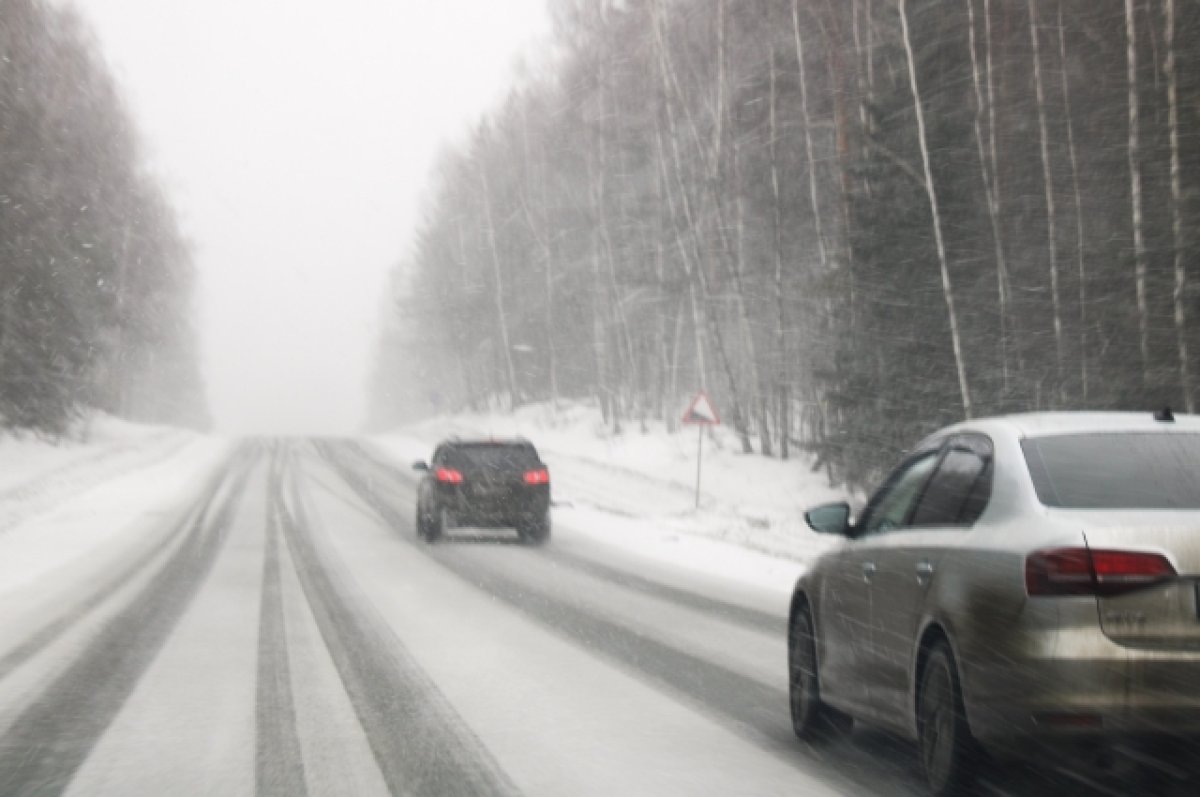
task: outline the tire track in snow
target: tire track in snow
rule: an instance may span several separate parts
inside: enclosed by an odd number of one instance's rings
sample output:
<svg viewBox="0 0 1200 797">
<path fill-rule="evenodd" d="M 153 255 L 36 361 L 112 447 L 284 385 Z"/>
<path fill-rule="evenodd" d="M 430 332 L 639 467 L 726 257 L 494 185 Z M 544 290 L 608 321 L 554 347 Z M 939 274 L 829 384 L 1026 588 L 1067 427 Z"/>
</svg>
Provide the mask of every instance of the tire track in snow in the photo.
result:
<svg viewBox="0 0 1200 797">
<path fill-rule="evenodd" d="M 301 586 L 390 792 L 395 795 L 509 795 L 517 792 L 498 764 L 371 606 L 357 591 L 336 554 L 320 539 L 309 520 L 294 473 L 280 506 L 284 533 Z"/>
<path fill-rule="evenodd" d="M 787 623 L 784 618 L 743 606 L 715 599 L 684 589 L 668 585 L 573 554 L 548 548 L 540 552 L 546 557 L 583 573 L 603 579 L 618 586 L 637 591 L 650 596 L 668 600 L 678 605 L 716 616 L 743 626 L 768 633 L 786 634 Z"/>
<path fill-rule="evenodd" d="M 0 793 L 8 797 L 37 797 L 62 793 L 115 717 L 205 581 L 226 538 L 226 532 L 245 487 L 244 473 L 255 464 L 257 457 L 251 457 L 237 470 L 226 470 L 226 478 L 234 486 L 219 506 L 209 506 L 196 517 L 188 532 L 188 538 L 136 597 L 107 623 L 76 660 L 19 717 L 0 742 Z"/>
<path fill-rule="evenodd" d="M 303 758 L 295 709 L 283 610 L 279 539 L 282 533 L 282 459 L 277 445 L 272 452 L 268 486 L 268 510 L 259 629 L 256 701 L 256 794 L 262 797 L 304 797 L 307 793 Z"/>
</svg>

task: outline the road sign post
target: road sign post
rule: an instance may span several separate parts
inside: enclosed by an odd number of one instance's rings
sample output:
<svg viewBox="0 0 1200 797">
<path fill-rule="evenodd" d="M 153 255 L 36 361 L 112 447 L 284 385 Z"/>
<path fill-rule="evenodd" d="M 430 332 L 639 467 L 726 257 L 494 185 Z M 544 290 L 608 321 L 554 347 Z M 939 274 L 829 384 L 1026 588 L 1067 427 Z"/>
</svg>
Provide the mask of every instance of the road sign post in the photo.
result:
<svg viewBox="0 0 1200 797">
<path fill-rule="evenodd" d="M 696 425 L 698 432 L 697 455 L 697 468 L 695 498 L 695 508 L 698 509 L 700 504 L 700 491 L 702 471 L 702 447 L 704 427 L 720 425 L 720 418 L 715 408 L 704 391 L 700 391 L 693 399 L 684 414 L 682 420 L 683 425 Z"/>
</svg>

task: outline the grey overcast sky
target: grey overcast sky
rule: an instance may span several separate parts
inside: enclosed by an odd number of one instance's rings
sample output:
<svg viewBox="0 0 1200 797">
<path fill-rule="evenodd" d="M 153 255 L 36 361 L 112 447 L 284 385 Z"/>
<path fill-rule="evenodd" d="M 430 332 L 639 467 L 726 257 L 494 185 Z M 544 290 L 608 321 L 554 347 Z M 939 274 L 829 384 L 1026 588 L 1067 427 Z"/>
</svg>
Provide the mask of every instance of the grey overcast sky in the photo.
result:
<svg viewBox="0 0 1200 797">
<path fill-rule="evenodd" d="M 346 433 L 356 431 L 363 419 L 366 381 L 386 275 L 410 245 L 431 169 L 442 146 L 461 139 L 472 122 L 503 98 L 520 57 L 532 57 L 548 35 L 547 0 L 74 0 L 92 26 L 139 125 L 151 167 L 162 178 L 196 251 L 198 319 L 210 404 L 218 431 L 229 433 Z"/>
</svg>

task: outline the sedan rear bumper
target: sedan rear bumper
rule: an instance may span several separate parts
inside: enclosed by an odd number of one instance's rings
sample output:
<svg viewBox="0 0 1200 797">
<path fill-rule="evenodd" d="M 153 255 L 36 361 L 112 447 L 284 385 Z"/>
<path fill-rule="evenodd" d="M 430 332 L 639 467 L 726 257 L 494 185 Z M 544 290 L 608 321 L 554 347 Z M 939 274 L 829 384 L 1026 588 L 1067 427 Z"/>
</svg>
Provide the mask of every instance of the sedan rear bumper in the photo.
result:
<svg viewBox="0 0 1200 797">
<path fill-rule="evenodd" d="M 1200 650 L 1154 650 L 1127 648 L 1112 642 L 1098 629 L 1079 628 L 1030 636 L 1034 643 L 1026 649 L 1026 656 L 995 658 L 963 672 L 964 690 L 969 722 L 976 737 L 988 747 L 1039 745 L 1051 740 L 1115 739 L 1154 736 L 1200 736 Z"/>
</svg>

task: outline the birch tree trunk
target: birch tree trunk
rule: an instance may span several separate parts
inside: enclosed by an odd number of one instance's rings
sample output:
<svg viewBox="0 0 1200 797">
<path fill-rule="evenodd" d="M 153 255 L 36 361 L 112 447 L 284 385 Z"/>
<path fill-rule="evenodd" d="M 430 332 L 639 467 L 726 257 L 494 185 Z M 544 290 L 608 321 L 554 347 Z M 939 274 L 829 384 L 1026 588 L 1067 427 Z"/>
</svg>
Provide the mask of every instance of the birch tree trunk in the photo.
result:
<svg viewBox="0 0 1200 797">
<path fill-rule="evenodd" d="M 1194 398 L 1192 389 L 1187 344 L 1184 298 L 1186 286 L 1186 274 L 1184 266 L 1184 252 L 1185 244 L 1181 212 L 1182 196 L 1178 122 L 1178 92 L 1175 53 L 1175 0 L 1165 0 L 1165 45 L 1167 53 L 1164 65 L 1167 81 L 1168 107 L 1168 128 L 1170 144 L 1170 183 L 1174 280 L 1173 300 L 1174 310 L 1174 322 L 1178 352 L 1180 384 L 1186 412 L 1194 413 Z"/>
<path fill-rule="evenodd" d="M 1002 184 L 998 158 L 995 75 L 996 71 L 994 67 L 991 19 L 991 0 L 983 0 L 984 22 L 984 46 L 988 128 L 988 146 L 991 169 L 992 192 L 996 216 L 1000 224 L 1000 237 L 1003 242 L 1003 212 L 1004 206 Z M 1008 270 L 1006 257 L 1004 292 L 1009 309 L 1010 320 L 1008 325 L 1009 341 L 1009 352 L 1015 362 L 1016 369 L 1019 375 L 1025 371 L 1024 355 L 1020 343 L 1020 330 L 1015 318 L 1016 312 L 1012 305 L 1012 283 L 1011 274 Z"/>
<path fill-rule="evenodd" d="M 536 220 L 528 200 L 534 181 L 530 171 L 532 160 L 529 146 L 527 107 L 521 103 L 521 129 L 524 160 L 524 178 L 521 196 L 522 206 L 527 227 L 538 248 L 544 262 L 545 307 L 544 312 L 545 337 L 543 343 L 546 349 L 550 405 L 553 412 L 558 407 L 558 392 L 555 351 L 554 302 L 553 277 L 554 273 L 554 255 L 551 240 L 553 233 L 546 218 L 548 214 L 544 170 L 538 170 L 539 199 L 542 216 L 540 221 Z"/>
<path fill-rule="evenodd" d="M 775 378 L 778 392 L 781 397 L 776 425 L 779 431 L 779 449 L 781 459 L 788 459 L 789 451 L 785 401 L 787 378 L 787 350 L 786 343 L 787 305 L 784 291 L 782 237 L 782 209 L 777 150 L 778 131 L 777 116 L 777 85 L 775 61 L 776 54 L 773 45 L 770 54 L 769 93 L 769 153 L 771 180 L 773 221 L 774 286 L 776 306 L 776 360 Z"/>
<path fill-rule="evenodd" d="M 1010 289 L 995 176 L 989 168 L 989 158 L 983 132 L 983 118 L 985 113 L 991 117 L 990 91 L 986 104 L 981 78 L 976 43 L 976 25 L 974 0 L 967 0 L 969 32 L 969 44 L 973 85 L 976 103 L 976 112 L 974 116 L 974 131 L 992 235 L 996 270 L 997 290 L 1000 330 L 1000 352 L 1003 390 L 1007 394 L 1010 389 L 1009 346 L 1010 302 Z M 990 71 L 990 51 L 988 61 Z M 994 130 L 991 135 L 994 142 Z"/>
<path fill-rule="evenodd" d="M 695 346 L 697 378 L 703 390 L 708 383 L 704 343 L 699 311 L 697 307 L 695 292 L 694 266 L 691 262 L 688 248 L 679 229 L 679 219 L 669 172 L 661 128 L 656 118 L 655 125 L 656 149 L 658 156 L 658 164 L 673 230 L 673 235 L 688 288 L 692 311 Z M 686 195 L 681 201 L 686 206 Z M 668 118 L 671 112 L 668 107 Z"/>
<path fill-rule="evenodd" d="M 1063 101 L 1075 212 L 1078 295 L 1080 319 L 1080 349 L 1079 353 L 1081 386 L 1081 397 L 1085 404 L 1089 396 L 1087 278 L 1083 212 L 1079 182 L 1078 161 L 1073 129 L 1073 121 L 1067 63 L 1067 53 L 1063 20 L 1063 4 L 1060 0 L 1058 10 L 1058 31 Z"/>
<path fill-rule="evenodd" d="M 610 313 L 617 313 L 611 246 L 608 240 L 608 226 L 603 201 L 603 182 L 604 164 L 594 164 L 593 148 L 589 146 L 585 161 L 587 176 L 587 189 L 594 220 L 591 231 L 593 294 L 593 334 L 599 369 L 598 374 L 602 382 L 601 391 L 608 409 L 605 420 L 611 423 L 614 433 L 621 432 L 621 365 L 622 355 L 620 333 L 618 329 L 615 356 L 609 350 Z"/>
<path fill-rule="evenodd" d="M 740 148 L 735 137 L 733 144 L 733 170 L 736 196 L 735 201 L 736 222 L 735 238 L 736 244 L 734 278 L 738 313 L 744 344 L 746 364 L 750 374 L 750 383 L 759 395 L 763 395 L 765 391 L 761 380 L 752 324 L 746 298 L 745 279 L 745 202 L 742 194 L 740 160 Z M 760 445 L 764 454 L 770 456 L 771 446 L 765 414 L 762 402 L 752 400 L 752 406 L 749 411 L 758 414 L 760 429 L 759 428 Z"/>
<path fill-rule="evenodd" d="M 506 370 L 511 407 L 517 406 L 520 401 L 517 378 L 514 365 L 504 298 L 502 271 L 496 240 L 493 215 L 491 206 L 490 189 L 487 177 L 486 165 L 481 158 L 479 165 L 479 171 L 487 232 L 495 286 L 495 301 L 501 336 L 501 343 Z"/>
<path fill-rule="evenodd" d="M 729 65 L 727 61 L 726 32 L 727 20 L 725 0 L 720 0 L 718 11 L 717 49 L 718 69 L 717 134 L 713 140 L 718 153 L 714 160 L 713 188 L 720 193 L 728 190 L 733 193 L 735 225 L 731 270 L 736 297 L 738 317 L 749 380 L 753 392 L 763 393 L 752 323 L 746 298 L 745 271 L 745 202 L 742 178 L 741 146 L 736 128 L 730 116 Z M 746 412 L 758 417 L 760 444 L 764 454 L 770 455 L 771 446 L 763 403 L 752 398 Z M 720 167 L 724 145 L 723 137 L 719 134 L 722 129 L 728 130 L 730 168 L 726 173 L 731 175 L 730 186 L 725 186 L 718 182 L 723 171 Z M 748 434 L 743 447 L 749 447 Z"/>
<path fill-rule="evenodd" d="M 807 80 L 804 55 L 803 40 L 799 20 L 799 0 L 792 0 L 792 17 L 794 37 L 798 66 L 801 115 L 807 165 L 809 194 L 816 242 L 822 274 L 828 272 L 828 260 L 822 228 L 818 194 L 812 138 L 812 126 L 808 108 L 807 89 Z"/>
<path fill-rule="evenodd" d="M 1129 128 L 1127 149 L 1131 191 L 1131 205 L 1135 266 L 1136 297 L 1139 331 L 1139 343 L 1142 367 L 1143 387 L 1148 387 L 1150 380 L 1150 363 L 1148 317 L 1146 289 L 1147 264 L 1144 238 L 1139 145 L 1139 118 L 1137 68 L 1137 44 L 1134 0 L 1125 0 L 1125 20 L 1127 47 L 1128 119 Z"/>
<path fill-rule="evenodd" d="M 972 403 L 965 368 L 961 339 L 944 241 L 935 185 L 933 179 L 925 123 L 907 14 L 907 0 L 897 0 L 910 84 L 918 130 L 918 141 L 922 157 L 926 193 L 929 203 L 942 284 L 943 296 L 947 309 L 953 350 L 963 412 L 966 419 L 972 418 Z"/>
<path fill-rule="evenodd" d="M 1065 355 L 1064 338 L 1060 300 L 1057 244 L 1056 213 L 1045 109 L 1045 98 L 1040 59 L 1040 37 L 1038 33 L 1037 10 L 1036 0 L 1028 0 L 1029 24 L 1041 158 L 1047 222 L 1047 241 L 1048 263 L 1051 288 L 1052 318 L 1055 340 L 1057 387 L 1056 395 L 1060 406 L 1066 403 L 1064 376 L 1065 372 Z"/>
<path fill-rule="evenodd" d="M 454 349 L 458 360 L 469 407 L 473 410 L 477 407 L 477 397 L 472 374 L 474 366 L 467 341 L 460 328 L 456 328 L 453 335 Z M 467 268 L 466 246 L 461 217 L 455 216 L 455 226 L 457 249 L 456 267 L 458 267 L 460 282 L 459 288 L 465 295 L 469 290 Z M 455 327 L 460 327 L 460 323 L 455 323 Z"/>
</svg>

